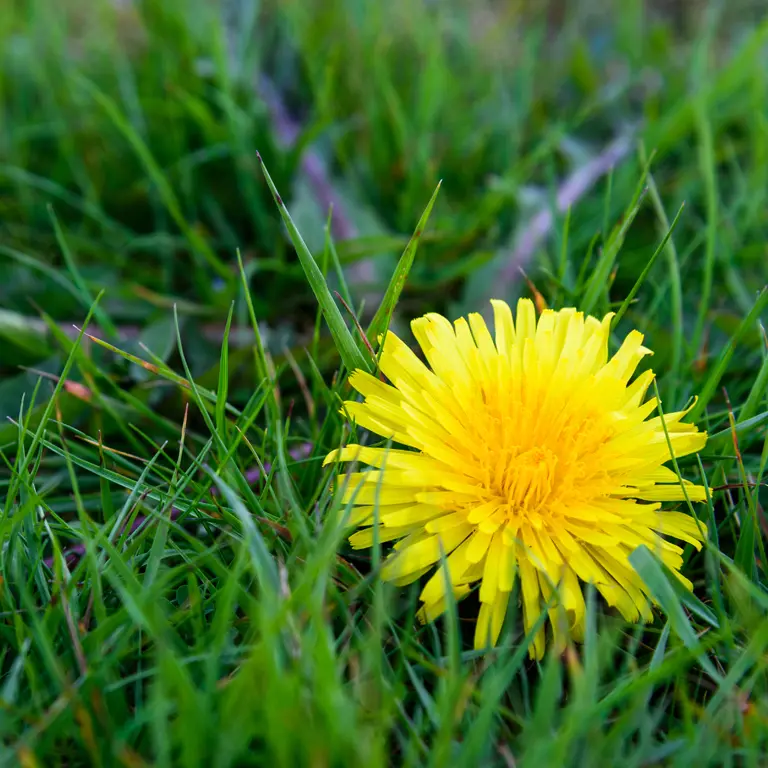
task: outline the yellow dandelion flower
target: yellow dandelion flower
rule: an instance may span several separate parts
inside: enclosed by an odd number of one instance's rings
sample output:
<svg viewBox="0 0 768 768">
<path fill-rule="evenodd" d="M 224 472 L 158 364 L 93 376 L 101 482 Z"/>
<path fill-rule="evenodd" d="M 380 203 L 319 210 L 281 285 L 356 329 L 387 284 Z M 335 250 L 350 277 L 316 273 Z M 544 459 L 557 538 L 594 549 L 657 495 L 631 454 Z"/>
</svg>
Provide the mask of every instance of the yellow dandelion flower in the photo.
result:
<svg viewBox="0 0 768 768">
<path fill-rule="evenodd" d="M 643 335 L 633 330 L 609 360 L 608 341 L 612 313 L 601 321 L 572 309 L 544 310 L 538 319 L 530 300 L 519 301 L 515 319 L 505 301 L 493 301 L 495 340 L 479 313 L 451 322 L 436 313 L 413 320 L 411 327 L 429 368 L 391 331 L 385 337 L 379 366 L 391 385 L 359 370 L 348 380 L 365 402 L 346 402 L 344 410 L 361 427 L 404 446 L 378 448 L 350 445 L 329 454 L 324 463 L 359 461 L 373 469 L 348 475 L 341 501 L 352 505 L 350 522 L 361 529 L 349 538 L 355 548 L 372 546 L 376 518 L 380 542 L 397 541 L 382 567 L 382 578 L 404 586 L 433 571 L 421 593 L 420 619 L 429 622 L 444 612 L 446 577 L 438 565 L 444 552 L 453 596 L 460 600 L 478 581 L 480 606 L 474 644 L 480 649 L 497 642 L 514 584 L 519 579 L 525 629 L 527 633 L 547 606 L 555 646 L 563 648 L 567 638 L 582 639 L 585 625 L 585 605 L 581 582 L 589 582 L 630 622 L 651 620 L 651 600 L 646 586 L 627 559 L 639 544 L 651 548 L 690 590 L 692 584 L 680 574 L 682 548 L 668 540 L 669 536 L 700 548 L 705 528 L 688 514 L 660 509 L 663 501 L 705 501 L 705 488 L 682 480 L 668 466 L 671 445 L 676 458 L 700 451 L 707 436 L 682 420 L 688 411 L 664 414 L 669 443 L 660 416 L 650 417 L 657 407 L 657 398 L 644 399 L 655 374 L 648 370 L 629 383 L 640 360 L 651 352 L 642 345 Z M 531 656 L 542 657 L 546 630 L 540 630 L 531 645 Z"/>
</svg>

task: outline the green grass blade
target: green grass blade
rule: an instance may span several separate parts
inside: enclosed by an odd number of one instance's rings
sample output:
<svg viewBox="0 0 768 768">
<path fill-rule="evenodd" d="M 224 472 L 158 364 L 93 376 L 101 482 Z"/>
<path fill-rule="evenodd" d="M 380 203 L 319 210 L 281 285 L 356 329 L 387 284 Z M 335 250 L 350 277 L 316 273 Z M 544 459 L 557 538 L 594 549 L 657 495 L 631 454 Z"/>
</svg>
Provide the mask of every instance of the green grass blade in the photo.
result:
<svg viewBox="0 0 768 768">
<path fill-rule="evenodd" d="M 754 328 L 762 313 L 768 305 L 768 288 L 764 288 L 760 293 L 750 313 L 744 318 L 728 341 L 717 362 L 701 388 L 699 397 L 689 416 L 689 420 L 693 422 L 701 415 L 713 396 L 723 376 L 738 345 L 746 333 Z"/>
<path fill-rule="evenodd" d="M 732 440 L 734 432 L 739 438 L 752 432 L 756 432 L 759 427 L 768 422 L 768 410 L 762 413 L 745 420 L 737 422 L 733 430 L 730 426 L 709 436 L 707 443 L 707 453 L 717 453 L 732 446 Z"/>
<path fill-rule="evenodd" d="M 354 339 L 352 334 L 346 325 L 340 311 L 333 298 L 323 275 L 292 219 L 267 170 L 262 158 L 258 155 L 263 174 L 287 229 L 309 284 L 320 306 L 343 363 L 351 371 L 357 369 L 370 372 L 371 368 Z"/>
<path fill-rule="evenodd" d="M 684 207 L 682 204 L 671 225 L 668 229 L 661 242 L 647 262 L 629 293 L 620 307 L 617 311 L 612 323 L 613 327 L 617 325 L 629 307 L 656 261 L 661 252 L 664 250 L 673 232 L 682 213 Z"/>
<path fill-rule="evenodd" d="M 403 253 L 392 276 L 381 303 L 368 328 L 367 333 L 368 339 L 374 344 L 380 334 L 387 330 L 394 310 L 413 264 L 420 241 L 426 227 L 442 183 L 438 183 L 432 196 L 419 221 L 416 228 Z"/>
<path fill-rule="evenodd" d="M 224 445 L 227 441 L 226 406 L 228 397 L 229 381 L 229 339 L 230 331 L 234 309 L 234 301 L 229 310 L 221 344 L 218 387 L 216 396 L 215 413 L 216 427 Z"/>
<path fill-rule="evenodd" d="M 703 98 L 696 98 L 696 125 L 699 136 L 699 157 L 700 169 L 704 182 L 706 212 L 705 249 L 699 305 L 696 322 L 691 339 L 691 353 L 695 358 L 699 354 L 706 321 L 710 309 L 718 235 L 718 204 L 715 151 L 713 144 L 712 126 L 707 115 Z"/>
<path fill-rule="evenodd" d="M 166 177 L 147 145 L 122 112 L 115 101 L 86 78 L 78 76 L 76 81 L 100 106 L 116 128 L 128 142 L 153 182 L 166 209 L 189 243 L 194 254 L 201 258 L 217 275 L 229 283 L 233 280 L 232 272 L 194 227 L 187 222 L 178 199 Z"/>
<path fill-rule="evenodd" d="M 80 272 L 70 248 L 67 242 L 53 207 L 49 205 L 47 208 L 49 217 L 53 225 L 57 241 L 74 283 L 81 295 L 81 299 L 86 307 L 91 307 L 94 303 L 92 295 Z M 103 309 L 96 304 L 94 311 L 94 317 L 102 328 L 111 336 L 117 337 L 117 329 Z"/>
<path fill-rule="evenodd" d="M 49 420 L 56 404 L 57 399 L 74 364 L 85 329 L 89 324 L 103 293 L 101 291 L 90 309 L 83 324 L 83 328 L 79 331 L 78 336 L 71 349 L 53 392 L 40 417 L 39 423 L 25 457 L 19 464 L 9 486 L 6 501 L 6 505 L 15 497 L 19 490 L 24 474 L 27 470 L 38 446 L 42 443 Z M 8 521 L 2 520 L 0 524 L 0 541 L 4 539 L 2 529 Z"/>
<path fill-rule="evenodd" d="M 756 415 L 761 406 L 765 403 L 768 398 L 768 354 L 766 354 L 758 371 L 746 400 L 739 412 L 739 422 L 742 423 L 749 420 Z"/>
<path fill-rule="evenodd" d="M 648 588 L 668 618 L 673 630 L 688 649 L 699 654 L 699 640 L 686 614 L 675 590 L 665 575 L 660 564 L 645 545 L 641 545 L 629 557 L 629 561 Z M 703 653 L 699 658 L 700 663 L 714 681 L 722 678 L 709 660 Z"/>
<path fill-rule="evenodd" d="M 642 205 L 644 195 L 642 184 L 645 178 L 644 173 L 634 199 L 625 212 L 622 222 L 612 231 L 603 248 L 581 302 L 581 309 L 586 313 L 592 313 L 606 290 L 616 259 L 623 245 L 627 234 Z"/>
<path fill-rule="evenodd" d="M 669 389 L 672 402 L 676 402 L 677 386 L 683 354 L 684 331 L 683 326 L 683 299 L 682 282 L 678 255 L 674 240 L 670 236 L 667 240 L 665 251 L 667 255 L 668 269 L 668 280 L 670 285 L 671 301 L 672 331 L 673 339 L 671 361 L 671 385 Z M 647 177 L 648 183 L 649 195 L 661 229 L 666 232 L 670 232 L 671 226 L 653 175 L 649 172 Z"/>
<path fill-rule="evenodd" d="M 279 578 L 276 564 L 254 521 L 253 516 L 233 490 L 215 473 L 209 472 L 211 478 L 227 501 L 242 526 L 247 550 L 250 556 L 250 562 L 262 588 L 263 592 L 261 599 L 272 605 L 278 596 Z"/>
</svg>

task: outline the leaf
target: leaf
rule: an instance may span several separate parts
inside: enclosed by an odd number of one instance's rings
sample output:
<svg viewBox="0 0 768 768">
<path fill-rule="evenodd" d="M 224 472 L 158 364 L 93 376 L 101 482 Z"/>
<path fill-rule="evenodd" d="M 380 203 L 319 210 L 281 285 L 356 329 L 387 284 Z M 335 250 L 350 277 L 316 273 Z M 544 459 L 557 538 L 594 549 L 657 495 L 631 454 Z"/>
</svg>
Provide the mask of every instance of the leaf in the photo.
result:
<svg viewBox="0 0 768 768">
<path fill-rule="evenodd" d="M 412 266 L 420 240 L 425 229 L 441 185 L 441 181 L 437 186 L 417 225 L 416 229 L 404 251 L 396 267 L 381 303 L 368 329 L 367 334 L 369 340 L 374 343 L 379 335 L 387 330 L 394 310 Z"/>
<path fill-rule="evenodd" d="M 225 482 L 217 475 L 209 469 L 209 475 L 236 515 L 242 526 L 246 546 L 254 572 L 258 579 L 263 592 L 261 602 L 267 602 L 273 606 L 278 597 L 279 581 L 277 566 L 274 559 L 270 553 L 262 536 L 255 524 L 253 516 L 245 506 L 243 502 Z"/>
<path fill-rule="evenodd" d="M 230 307 L 228 315 L 221 345 L 221 350 L 218 387 L 216 399 L 215 411 L 216 427 L 220 435 L 223 445 L 227 440 L 226 407 L 228 397 L 229 377 L 229 337 L 234 308 L 234 301 Z"/>
<path fill-rule="evenodd" d="M 763 424 L 768 421 L 768 410 L 758 415 L 737 423 L 734 428 L 729 427 L 715 433 L 708 438 L 707 445 L 707 452 L 714 455 L 721 450 L 729 447 L 733 448 L 733 437 L 734 431 L 739 438 L 755 430 Z"/>
<path fill-rule="evenodd" d="M 301 264 L 308 282 L 320 306 L 342 360 L 349 371 L 357 369 L 370 372 L 371 368 L 362 353 L 345 323 L 338 307 L 334 301 L 325 278 L 295 225 L 265 166 L 260 154 L 257 154 L 266 181 L 277 205 Z"/>
<path fill-rule="evenodd" d="M 765 401 L 766 395 L 768 395 L 768 355 L 766 355 L 763 360 L 759 371 L 757 375 L 747 398 L 739 413 L 739 419 L 740 421 L 749 419 L 756 414 L 761 404 Z"/>
<path fill-rule="evenodd" d="M 81 301 L 85 307 L 93 306 L 95 318 L 103 330 L 112 337 L 117 337 L 118 333 L 114 324 L 104 310 L 94 303 L 92 295 L 80 272 L 72 252 L 67 242 L 63 231 L 56 216 L 52 206 L 48 205 L 48 213 L 54 228 L 55 235 L 66 264 L 80 296 Z"/>
<path fill-rule="evenodd" d="M 673 630 L 687 648 L 697 654 L 701 665 L 713 679 L 719 681 L 721 677 L 707 657 L 703 654 L 699 655 L 699 640 L 685 612 L 677 593 L 666 576 L 659 562 L 645 545 L 640 545 L 629 557 L 629 562 L 644 582 L 668 618 Z"/>
<path fill-rule="evenodd" d="M 756 566 L 755 557 L 755 535 L 756 521 L 748 507 L 741 515 L 741 527 L 734 557 L 734 562 L 751 580 L 755 581 L 755 570 Z"/>
<path fill-rule="evenodd" d="M 98 294 L 85 319 L 83 329 L 79 331 L 77 339 L 73 343 L 59 378 L 55 386 L 52 394 L 42 411 L 25 458 L 20 461 L 15 474 L 8 487 L 7 499 L 14 499 L 21 484 L 21 479 L 25 474 L 38 446 L 43 442 L 46 427 L 57 403 L 58 398 L 64 387 L 66 381 L 78 355 L 80 343 L 87 327 L 103 294 L 103 291 Z"/>
<path fill-rule="evenodd" d="M 47 356 L 50 352 L 48 343 L 45 323 L 36 318 L 29 317 L 13 311 L 0 308 L 0 338 L 27 352 L 39 358 Z M 7 352 L 3 355 L 3 362 L 6 366 L 10 362 Z"/>
<path fill-rule="evenodd" d="M 653 158 L 652 156 L 646 164 L 632 200 L 624 213 L 623 220 L 616 226 L 608 237 L 596 264 L 591 278 L 587 286 L 581 303 L 581 307 L 585 314 L 592 313 L 600 297 L 606 289 L 616 258 L 624 243 L 625 238 L 642 205 L 645 194 L 644 184 Z"/>
<path fill-rule="evenodd" d="M 768 304 L 768 288 L 764 288 L 760 293 L 751 311 L 742 321 L 734 334 L 730 337 L 717 362 L 701 388 L 699 398 L 689 415 L 689 421 L 694 422 L 701 415 L 713 396 L 720 381 L 725 372 L 738 344 L 746 333 L 753 328 Z"/>
<path fill-rule="evenodd" d="M 632 288 L 616 313 L 612 321 L 612 327 L 615 328 L 631 304 L 635 296 L 644 282 L 648 274 L 655 263 L 657 258 L 665 248 L 675 228 L 684 208 L 684 204 L 681 204 L 677 214 L 668 229 L 662 240 L 646 264 Z"/>
<path fill-rule="evenodd" d="M 153 156 L 149 148 L 122 112 L 115 101 L 83 76 L 77 76 L 76 81 L 85 90 L 103 110 L 112 123 L 128 142 L 154 184 L 166 209 L 186 238 L 194 253 L 209 265 L 213 271 L 228 283 L 233 281 L 232 271 L 221 260 L 202 236 L 184 217 L 181 206 L 177 197 L 161 168 Z"/>
</svg>

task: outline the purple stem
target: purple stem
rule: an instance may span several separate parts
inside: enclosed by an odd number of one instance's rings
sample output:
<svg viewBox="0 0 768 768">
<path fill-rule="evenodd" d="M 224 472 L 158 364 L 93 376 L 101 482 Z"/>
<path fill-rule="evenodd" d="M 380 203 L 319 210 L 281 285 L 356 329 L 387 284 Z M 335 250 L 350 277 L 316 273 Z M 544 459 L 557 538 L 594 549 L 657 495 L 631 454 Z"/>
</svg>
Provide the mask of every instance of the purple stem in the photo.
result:
<svg viewBox="0 0 768 768">
<path fill-rule="evenodd" d="M 321 210 L 325 212 L 333 205 L 334 212 L 331 224 L 333 237 L 338 240 L 352 239 L 357 236 L 357 229 L 340 203 L 339 197 L 334 189 L 324 162 L 316 150 L 309 148 L 302 153 L 300 167 L 311 187 Z M 299 136 L 301 129 L 298 123 L 291 117 L 276 88 L 269 78 L 262 76 L 259 83 L 259 93 L 270 114 L 276 138 L 283 147 L 290 147 L 294 145 Z"/>
<path fill-rule="evenodd" d="M 333 236 L 337 241 L 353 239 L 358 235 L 357 229 L 345 209 L 333 185 L 325 163 L 317 151 L 310 147 L 303 151 L 300 161 L 300 168 L 314 194 L 317 203 L 321 211 L 326 212 L 333 206 L 333 216 L 331 222 L 331 229 Z M 258 91 L 270 114 L 276 138 L 285 147 L 290 147 L 296 142 L 301 130 L 300 126 L 290 115 L 276 88 L 268 77 L 261 75 Z M 375 279 L 375 269 L 371 259 L 363 259 L 352 264 L 348 270 L 353 283 L 371 284 Z M 366 296 L 366 301 L 376 298 L 373 294 Z"/>
<path fill-rule="evenodd" d="M 573 205 L 603 176 L 615 167 L 630 152 L 632 133 L 626 132 L 615 139 L 598 155 L 575 171 L 559 188 L 556 195 L 556 208 L 559 213 L 564 213 Z M 541 241 L 545 239 L 551 231 L 554 220 L 554 213 L 549 207 L 539 211 L 525 226 L 518 237 L 516 245 L 509 260 L 503 268 L 494 289 L 496 295 L 503 296 L 519 277 L 520 271 L 528 265 Z"/>
</svg>

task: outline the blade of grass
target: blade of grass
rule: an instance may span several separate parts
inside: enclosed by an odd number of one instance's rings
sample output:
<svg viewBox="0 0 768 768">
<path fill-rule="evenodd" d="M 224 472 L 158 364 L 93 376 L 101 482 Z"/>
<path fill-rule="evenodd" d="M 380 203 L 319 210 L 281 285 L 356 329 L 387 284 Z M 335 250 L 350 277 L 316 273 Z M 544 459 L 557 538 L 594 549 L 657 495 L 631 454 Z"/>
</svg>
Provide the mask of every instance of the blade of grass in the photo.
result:
<svg viewBox="0 0 768 768">
<path fill-rule="evenodd" d="M 715 170 L 715 160 L 711 125 L 703 98 L 695 99 L 695 112 L 696 126 L 699 137 L 699 155 L 700 171 L 704 180 L 706 215 L 706 235 L 704 261 L 702 273 L 699 305 L 696 322 L 691 339 L 691 354 L 694 358 L 699 355 L 704 328 L 710 307 L 717 242 L 718 205 Z"/>
<path fill-rule="evenodd" d="M 81 299 L 86 307 L 93 306 L 93 297 L 79 270 L 54 210 L 52 206 L 48 204 L 47 211 L 54 228 L 55 235 L 65 261 L 74 283 L 81 295 Z M 96 306 L 94 312 L 94 316 L 99 324 L 109 336 L 117 337 L 117 329 L 102 307 Z"/>
<path fill-rule="evenodd" d="M 334 300 L 321 271 L 295 225 L 265 166 L 260 154 L 256 154 L 265 178 L 288 232 L 310 286 L 320 306 L 343 363 L 350 371 L 358 369 L 370 372 L 370 367 L 344 321 L 340 311 Z"/>
<path fill-rule="evenodd" d="M 332 218 L 333 210 L 331 206 L 326 222 L 324 236 L 323 267 L 322 274 L 327 276 L 327 265 L 329 257 L 332 263 L 335 275 L 339 285 L 340 292 L 348 306 L 354 310 L 354 303 L 344 273 L 332 232 Z"/>
<path fill-rule="evenodd" d="M 371 343 L 375 343 L 379 335 L 389 327 L 391 317 L 413 264 L 420 240 L 424 232 L 441 186 L 441 181 L 437 186 L 418 223 L 416 228 L 401 257 L 391 278 L 382 301 L 367 330 L 367 336 Z"/>
<path fill-rule="evenodd" d="M 91 341 L 130 362 L 135 364 L 152 373 L 168 380 L 187 390 L 195 389 L 201 397 L 212 403 L 217 403 L 217 396 L 215 392 L 190 382 L 190 380 L 178 375 L 156 357 L 157 363 L 150 363 L 130 353 L 126 352 L 98 337 L 89 334 L 85 334 Z M 240 411 L 228 402 L 224 406 L 227 412 L 237 417 L 241 415 Z"/>
<path fill-rule="evenodd" d="M 625 211 L 622 222 L 615 227 L 609 236 L 603 248 L 581 302 L 581 307 L 585 313 L 591 313 L 594 309 L 605 291 L 618 254 L 622 247 L 628 231 L 641 208 L 645 192 L 644 185 L 649 166 L 646 165 L 631 202 Z"/>
<path fill-rule="evenodd" d="M 766 354 L 744 404 L 739 412 L 739 423 L 743 424 L 755 415 L 768 396 L 768 354 Z"/>
<path fill-rule="evenodd" d="M 127 239 L 135 236 L 133 232 L 127 228 L 121 223 L 109 217 L 95 205 L 83 198 L 78 196 L 53 180 L 35 174 L 21 167 L 0 164 L 0 176 L 4 176 L 17 182 L 38 190 L 49 196 L 54 197 L 97 222 L 106 230 L 111 231 Z"/>
<path fill-rule="evenodd" d="M 707 451 L 710 453 L 716 453 L 728 447 L 732 440 L 734 431 L 729 427 L 712 434 L 708 439 L 707 444 Z M 768 411 L 767 411 L 743 421 L 738 422 L 735 426 L 735 433 L 740 437 L 756 430 L 762 425 L 768 421 Z"/>
<path fill-rule="evenodd" d="M 730 337 L 717 362 L 701 388 L 699 398 L 690 413 L 689 420 L 693 422 L 701 415 L 713 396 L 728 366 L 737 346 L 745 334 L 754 327 L 764 310 L 768 305 L 768 288 L 764 288 L 760 293 L 750 313 L 744 318 L 735 331 Z"/>
<path fill-rule="evenodd" d="M 699 640 L 685 612 L 676 592 L 665 575 L 659 563 L 645 545 L 640 545 L 629 557 L 629 562 L 647 586 L 668 618 L 673 630 L 689 651 L 699 654 Z M 713 680 L 717 681 L 721 680 L 721 676 L 707 656 L 698 654 L 700 664 Z"/>
<path fill-rule="evenodd" d="M 673 341 L 672 346 L 670 399 L 676 403 L 676 389 L 682 361 L 683 345 L 683 310 L 682 289 L 679 260 L 676 247 L 673 239 L 668 237 L 665 249 L 668 263 L 668 278 L 671 289 L 671 308 Z M 649 172 L 647 179 L 650 198 L 660 225 L 663 231 L 670 232 L 671 227 L 653 175 Z M 645 151 L 641 144 L 641 160 L 645 163 Z"/>
<path fill-rule="evenodd" d="M 480 765 L 480 757 L 488 746 L 488 736 L 504 695 L 510 688 L 515 678 L 523 667 L 529 647 L 548 618 L 547 612 L 542 610 L 532 627 L 514 646 L 505 645 L 500 649 L 497 661 L 484 672 L 482 687 L 482 704 L 462 742 L 461 759 L 457 764 L 467 766 Z"/>
<path fill-rule="evenodd" d="M 97 296 L 87 315 L 83 324 L 83 329 L 79 331 L 78 336 L 73 344 L 64 366 L 50 398 L 41 415 L 39 423 L 25 457 L 20 462 L 9 485 L 6 500 L 6 514 L 0 522 L 0 541 L 4 541 L 3 528 L 11 522 L 9 505 L 18 492 L 26 471 L 37 448 L 41 443 L 51 415 L 56 405 L 57 399 L 74 364 L 81 340 L 94 314 L 95 309 L 103 294 L 103 290 Z"/>
<path fill-rule="evenodd" d="M 189 243 L 194 254 L 201 259 L 220 277 L 228 284 L 233 282 L 233 274 L 226 264 L 222 262 L 210 246 L 194 227 L 187 222 L 178 199 L 162 170 L 144 141 L 126 118 L 114 100 L 82 75 L 78 75 L 74 81 L 86 91 L 103 110 L 112 123 L 128 142 L 154 184 L 166 209 Z M 213 296 L 209 280 L 204 295 Z"/>
<path fill-rule="evenodd" d="M 277 566 L 264 540 L 254 522 L 253 516 L 233 490 L 225 483 L 219 475 L 209 470 L 209 475 L 223 496 L 242 525 L 246 547 L 254 573 L 257 577 L 263 591 L 261 599 L 266 603 L 268 607 L 275 608 L 279 593 L 279 579 Z"/>
<path fill-rule="evenodd" d="M 657 258 L 664 249 L 672 234 L 682 213 L 684 205 L 681 206 L 671 225 L 668 229 L 662 240 L 646 264 L 629 293 L 613 318 L 612 325 L 614 327 L 618 324 L 630 305 L 635 296 L 644 282 L 648 274 L 654 265 Z"/>
<path fill-rule="evenodd" d="M 227 440 L 226 406 L 228 398 L 229 378 L 229 338 L 230 330 L 234 309 L 234 302 L 232 302 L 227 318 L 222 340 L 221 345 L 218 388 L 216 393 L 215 416 L 216 426 L 221 438 L 223 444 L 226 444 Z"/>
</svg>

